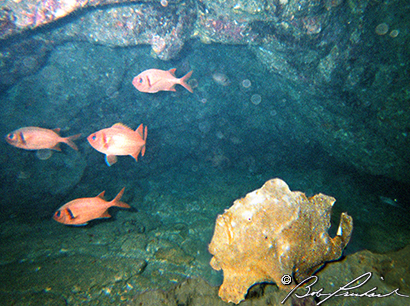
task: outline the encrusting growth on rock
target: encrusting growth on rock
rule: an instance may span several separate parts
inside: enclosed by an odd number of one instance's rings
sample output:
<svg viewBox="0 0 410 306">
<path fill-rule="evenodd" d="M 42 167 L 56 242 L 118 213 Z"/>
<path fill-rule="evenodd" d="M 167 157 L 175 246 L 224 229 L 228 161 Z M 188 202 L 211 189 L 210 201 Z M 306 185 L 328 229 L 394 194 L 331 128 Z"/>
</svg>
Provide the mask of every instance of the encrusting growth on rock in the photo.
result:
<svg viewBox="0 0 410 306">
<path fill-rule="evenodd" d="M 224 301 L 238 303 L 244 299 L 248 289 L 254 284 L 262 282 L 275 282 L 280 288 L 289 290 L 319 269 L 325 262 L 339 259 L 345 247 L 349 242 L 353 228 L 353 219 L 345 213 L 341 213 L 341 219 L 337 234 L 333 239 L 329 235 L 331 209 L 336 200 L 332 197 L 320 193 L 308 199 L 304 193 L 296 191 L 292 192 L 284 181 L 276 178 L 266 182 L 263 187 L 248 194 L 243 198 L 235 201 L 233 206 L 217 217 L 214 235 L 208 249 L 213 256 L 210 263 L 215 270 L 223 269 L 224 275 L 224 280 L 219 290 L 219 295 Z M 281 277 L 286 274 L 293 276 L 294 282 L 286 287 L 281 282 Z"/>
</svg>

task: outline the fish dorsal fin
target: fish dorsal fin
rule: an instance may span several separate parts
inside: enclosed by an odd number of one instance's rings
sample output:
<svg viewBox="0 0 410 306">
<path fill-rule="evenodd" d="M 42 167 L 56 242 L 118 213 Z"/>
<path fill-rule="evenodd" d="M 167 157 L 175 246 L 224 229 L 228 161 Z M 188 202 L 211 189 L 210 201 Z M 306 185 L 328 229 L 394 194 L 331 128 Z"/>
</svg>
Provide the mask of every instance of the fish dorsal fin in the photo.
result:
<svg viewBox="0 0 410 306">
<path fill-rule="evenodd" d="M 59 135 L 61 129 L 60 128 L 57 128 L 53 129 L 54 132 Z"/>
<path fill-rule="evenodd" d="M 139 124 L 141 125 L 134 131 L 137 133 L 138 133 L 142 140 L 143 138 L 143 124 Z"/>
<path fill-rule="evenodd" d="M 102 192 L 98 195 L 95 197 L 105 200 L 104 195 L 105 195 L 105 191 Z"/>
<path fill-rule="evenodd" d="M 175 77 L 176 68 L 173 68 L 167 71 L 170 73 Z"/>
<path fill-rule="evenodd" d="M 129 130 L 133 131 L 133 130 L 124 124 L 122 123 L 117 123 L 112 126 L 113 127 L 123 129 Z"/>
</svg>

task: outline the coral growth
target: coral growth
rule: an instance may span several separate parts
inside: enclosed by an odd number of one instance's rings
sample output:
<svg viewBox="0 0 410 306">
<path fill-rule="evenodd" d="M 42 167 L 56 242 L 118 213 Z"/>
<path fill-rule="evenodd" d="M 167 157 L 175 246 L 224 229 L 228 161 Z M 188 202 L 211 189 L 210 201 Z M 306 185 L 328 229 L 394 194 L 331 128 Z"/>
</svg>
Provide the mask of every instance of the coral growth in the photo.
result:
<svg viewBox="0 0 410 306">
<path fill-rule="evenodd" d="M 277 179 L 273 179 L 266 182 L 263 187 L 248 194 L 243 198 L 235 201 L 233 206 L 222 215 L 217 217 L 214 235 L 208 249 L 213 256 L 210 265 L 217 270 L 224 269 L 224 280 L 219 291 L 219 295 L 224 301 L 238 303 L 243 300 L 248 289 L 252 285 L 261 282 L 273 281 L 282 289 L 291 289 L 294 285 L 312 274 L 326 262 L 338 259 L 342 255 L 342 251 L 349 241 L 353 227 L 353 219 L 345 213 L 342 213 L 338 232 L 336 237 L 330 238 L 328 231 L 330 224 L 331 209 L 335 201 L 332 197 L 321 194 L 308 198 L 301 192 L 292 192 L 284 181 Z M 281 279 L 284 274 L 293 276 L 294 282 L 289 286 L 285 286 L 281 283 Z"/>
</svg>

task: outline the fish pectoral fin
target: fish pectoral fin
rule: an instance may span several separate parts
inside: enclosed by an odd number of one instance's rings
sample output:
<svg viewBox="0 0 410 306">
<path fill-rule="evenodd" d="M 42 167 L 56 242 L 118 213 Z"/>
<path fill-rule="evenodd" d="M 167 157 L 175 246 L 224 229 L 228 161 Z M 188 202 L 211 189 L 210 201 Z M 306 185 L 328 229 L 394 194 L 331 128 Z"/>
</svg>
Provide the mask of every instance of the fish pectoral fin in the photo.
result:
<svg viewBox="0 0 410 306">
<path fill-rule="evenodd" d="M 117 161 L 117 156 L 115 155 L 106 155 L 106 157 L 105 157 L 107 165 L 110 166 L 116 163 Z"/>
<path fill-rule="evenodd" d="M 111 218 L 111 215 L 107 212 L 109 211 L 105 211 L 100 217 L 101 218 Z"/>
</svg>

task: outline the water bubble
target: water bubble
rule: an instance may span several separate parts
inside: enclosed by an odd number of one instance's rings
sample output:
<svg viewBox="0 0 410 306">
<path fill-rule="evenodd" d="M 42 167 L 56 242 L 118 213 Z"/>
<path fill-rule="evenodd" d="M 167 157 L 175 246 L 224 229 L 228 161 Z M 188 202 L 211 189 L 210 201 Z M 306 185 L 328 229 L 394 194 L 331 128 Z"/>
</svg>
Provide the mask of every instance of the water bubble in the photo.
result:
<svg viewBox="0 0 410 306">
<path fill-rule="evenodd" d="M 277 111 L 275 110 L 271 110 L 270 113 L 271 116 L 276 116 L 277 115 Z"/>
<path fill-rule="evenodd" d="M 242 140 L 236 136 L 231 136 L 229 140 L 234 144 L 241 144 L 242 142 Z"/>
<path fill-rule="evenodd" d="M 250 88 L 251 86 L 251 81 L 248 79 L 244 79 L 241 84 L 243 84 L 241 85 L 245 88 Z"/>
<path fill-rule="evenodd" d="M 31 70 L 35 68 L 38 64 L 37 60 L 35 60 L 37 59 L 31 56 L 27 56 L 29 57 L 24 57 L 23 62 L 23 64 L 27 69 Z"/>
<path fill-rule="evenodd" d="M 198 87 L 198 83 L 197 79 L 193 78 L 189 80 L 188 83 L 191 87 L 193 89 L 197 88 Z"/>
<path fill-rule="evenodd" d="M 224 86 L 228 86 L 230 83 L 230 81 L 228 77 L 224 73 L 218 72 L 214 72 L 212 75 L 213 80 L 219 85 Z"/>
<path fill-rule="evenodd" d="M 29 172 L 25 171 L 20 171 L 17 175 L 17 179 L 20 180 L 22 180 L 30 178 L 31 174 Z"/>
<path fill-rule="evenodd" d="M 217 131 L 216 136 L 218 139 L 223 139 L 224 137 L 223 133 L 221 131 Z"/>
<path fill-rule="evenodd" d="M 395 29 L 396 30 L 392 30 L 389 35 L 390 35 L 390 37 L 394 38 L 398 36 L 399 34 L 399 30 Z"/>
<path fill-rule="evenodd" d="M 105 92 L 106 95 L 110 98 L 116 98 L 119 94 L 118 89 L 117 91 L 117 86 L 116 86 L 112 84 L 113 85 L 108 86 Z"/>
<path fill-rule="evenodd" d="M 160 3 L 163 7 L 169 6 L 168 5 L 168 1 L 166 0 L 161 0 Z"/>
<path fill-rule="evenodd" d="M 198 170 L 198 166 L 197 165 L 193 165 L 191 169 L 193 172 L 197 172 Z"/>
<path fill-rule="evenodd" d="M 41 160 L 45 160 L 49 159 L 52 155 L 52 150 L 46 149 L 40 149 L 42 150 L 37 150 L 36 153 L 36 157 Z"/>
<path fill-rule="evenodd" d="M 251 100 L 252 104 L 257 105 L 259 105 L 260 104 L 262 99 L 261 95 L 257 94 L 255 94 L 251 96 Z"/>
<path fill-rule="evenodd" d="M 52 65 L 49 65 L 43 68 L 41 72 L 42 78 L 47 79 L 47 80 L 49 83 L 56 82 L 61 82 L 61 78 L 62 79 L 60 70 L 56 67 Z"/>
<path fill-rule="evenodd" d="M 203 133 L 207 133 L 209 132 L 211 128 L 211 124 L 207 121 L 202 121 L 204 122 L 200 122 L 198 126 L 199 130 Z"/>
<path fill-rule="evenodd" d="M 378 25 L 375 29 L 376 34 L 380 35 L 384 35 L 387 34 L 388 30 L 389 30 L 389 26 L 385 23 L 382 23 Z"/>
</svg>

